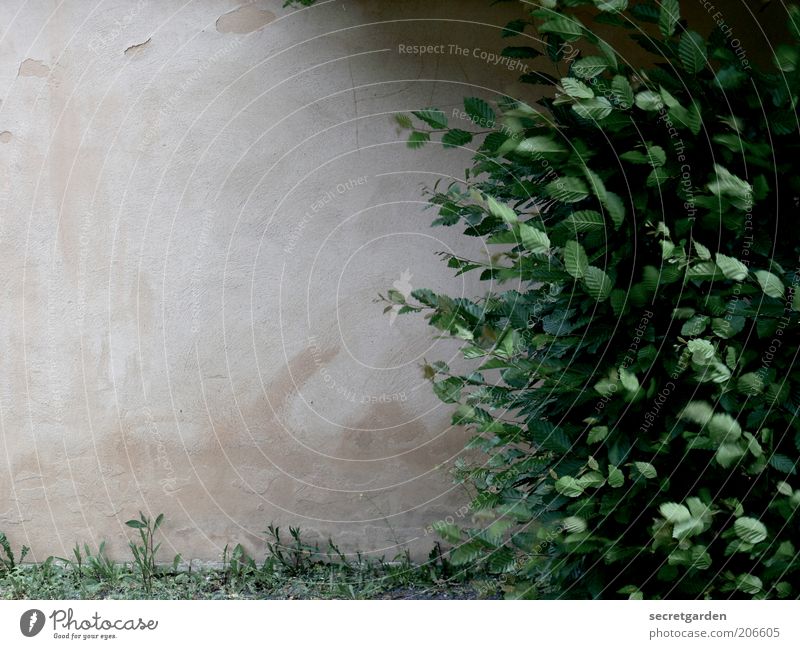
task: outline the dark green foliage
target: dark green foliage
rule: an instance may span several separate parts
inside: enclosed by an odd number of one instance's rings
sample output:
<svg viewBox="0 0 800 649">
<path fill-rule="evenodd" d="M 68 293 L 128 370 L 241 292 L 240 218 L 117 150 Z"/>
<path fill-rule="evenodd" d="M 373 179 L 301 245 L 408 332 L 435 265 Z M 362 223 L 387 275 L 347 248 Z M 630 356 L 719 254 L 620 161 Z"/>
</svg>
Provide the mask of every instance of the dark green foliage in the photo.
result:
<svg viewBox="0 0 800 649">
<path fill-rule="evenodd" d="M 774 70 L 755 70 L 718 30 L 707 40 L 685 27 L 677 0 L 636 4 L 612 0 L 596 3 L 603 23 L 615 25 L 661 59 L 647 70 L 634 70 L 560 2 L 541 2 L 528 17 L 548 43 L 547 53 L 564 67 L 565 46 L 579 53 L 562 79 L 530 72 L 522 80 L 553 87 L 537 107 L 504 97 L 493 106 L 483 99 L 466 98 L 464 107 L 482 141 L 464 183 L 435 188 L 430 197 L 438 225 L 463 227 L 465 235 L 484 238 L 493 256 L 481 261 L 446 255 L 450 268 L 480 274 L 487 292 L 472 300 L 416 290 L 404 311 L 425 312 L 436 329 L 463 341 L 463 354 L 475 366 L 462 375 L 440 362 L 425 368 L 438 397 L 458 405 L 452 420 L 475 431 L 468 448 L 483 452 L 483 461 L 459 464 L 456 478 L 476 489 L 472 528 L 446 530 L 454 565 L 478 565 L 505 578 L 510 597 L 765 598 L 800 596 L 799 526 L 800 380 L 797 359 L 800 336 L 800 238 L 796 224 L 800 200 L 798 120 L 798 41 L 778 46 Z M 463 122 L 441 138 L 445 145 L 466 141 Z M 800 11 L 789 8 L 790 31 L 797 39 Z M 528 23 L 520 20 L 505 29 L 510 39 Z M 411 144 L 424 145 L 423 136 L 412 135 Z"/>
</svg>

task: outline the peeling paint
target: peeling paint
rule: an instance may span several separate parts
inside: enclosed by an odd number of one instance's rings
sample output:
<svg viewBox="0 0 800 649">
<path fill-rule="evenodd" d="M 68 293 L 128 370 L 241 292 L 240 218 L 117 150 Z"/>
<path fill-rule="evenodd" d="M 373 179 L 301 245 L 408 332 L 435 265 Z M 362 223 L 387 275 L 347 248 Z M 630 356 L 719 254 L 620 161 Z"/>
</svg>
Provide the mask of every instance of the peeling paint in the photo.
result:
<svg viewBox="0 0 800 649">
<path fill-rule="evenodd" d="M 250 33 L 258 30 L 275 20 L 276 16 L 270 11 L 259 9 L 252 5 L 246 5 L 221 16 L 216 22 L 217 31 L 224 33 L 234 33 L 241 34 Z"/>
<path fill-rule="evenodd" d="M 3 131 L 1 132 L 0 133 L 0 142 L 5 143 L 7 143 L 11 141 L 12 137 L 12 133 L 9 131 Z"/>
<path fill-rule="evenodd" d="M 27 58 L 19 66 L 18 76 L 23 77 L 40 77 L 44 78 L 48 76 L 50 72 L 50 68 L 40 60 L 38 60 Z"/>
<path fill-rule="evenodd" d="M 146 46 L 152 41 L 152 37 L 140 43 L 131 45 L 124 50 L 124 55 L 132 55 L 136 53 Z"/>
</svg>

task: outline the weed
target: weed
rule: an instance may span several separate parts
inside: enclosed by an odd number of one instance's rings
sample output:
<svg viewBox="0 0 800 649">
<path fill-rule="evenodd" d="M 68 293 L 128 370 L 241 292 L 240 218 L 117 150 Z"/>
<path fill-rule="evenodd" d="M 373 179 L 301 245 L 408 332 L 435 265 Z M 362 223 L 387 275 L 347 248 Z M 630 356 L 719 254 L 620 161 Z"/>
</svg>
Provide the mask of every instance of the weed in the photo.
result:
<svg viewBox="0 0 800 649">
<path fill-rule="evenodd" d="M 280 534 L 280 528 L 270 525 L 264 533 L 268 535 L 267 548 L 269 555 L 274 559 L 276 563 L 288 570 L 290 574 L 297 575 L 308 569 L 309 565 L 313 563 L 313 557 L 318 556 L 320 553 L 318 545 L 311 546 L 302 541 L 299 528 L 289 527 L 291 540 L 288 545 L 283 544 Z"/>
<path fill-rule="evenodd" d="M 22 562 L 29 551 L 28 547 L 23 545 L 21 549 L 19 558 L 17 559 L 5 534 L 0 531 L 0 549 L 3 553 L 0 557 L 0 573 L 11 571 L 21 562 Z"/>
<path fill-rule="evenodd" d="M 346 599 L 476 596 L 476 591 L 461 574 L 456 577 L 440 548 L 435 547 L 425 565 L 415 564 L 406 551 L 391 560 L 370 559 L 359 553 L 347 556 L 331 539 L 324 550 L 303 540 L 299 528 L 289 528 L 289 539 L 283 537 L 278 527 L 270 526 L 265 534 L 267 550 L 263 563 L 259 563 L 241 544 L 224 547 L 222 568 L 195 570 L 190 563 L 185 569 L 180 567 L 181 557 L 177 554 L 170 565 L 157 565 L 157 554 L 160 546 L 155 537 L 164 520 L 163 514 L 152 520 L 140 512 L 140 517 L 126 523 L 138 532 L 138 540 L 129 543 L 134 561 L 126 563 L 115 562 L 108 557 L 105 542 L 101 542 L 95 552 L 86 544 L 75 544 L 70 558 L 49 558 L 41 564 L 19 564 L 29 550 L 23 548 L 19 557 L 12 553 L 7 538 L 0 534 L 0 551 L 5 556 L 0 565 L 0 598 L 59 599 L 211 599 L 256 598 L 297 599 L 303 598 Z M 498 591 L 488 583 L 481 586 L 481 592 L 491 596 Z"/>
<path fill-rule="evenodd" d="M 228 545 L 225 546 L 223 553 L 223 567 L 224 583 L 238 586 L 246 583 L 256 575 L 258 570 L 255 560 L 249 556 L 244 548 L 241 544 L 237 544 L 228 555 Z"/>
<path fill-rule="evenodd" d="M 134 563 L 141 579 L 142 585 L 147 593 L 151 592 L 153 579 L 157 571 L 156 556 L 161 544 L 154 542 L 155 533 L 164 520 L 164 513 L 159 514 L 154 521 L 140 511 L 140 518 L 127 521 L 126 525 L 137 530 L 139 534 L 139 542 L 130 541 L 129 546 L 133 555 Z"/>
</svg>

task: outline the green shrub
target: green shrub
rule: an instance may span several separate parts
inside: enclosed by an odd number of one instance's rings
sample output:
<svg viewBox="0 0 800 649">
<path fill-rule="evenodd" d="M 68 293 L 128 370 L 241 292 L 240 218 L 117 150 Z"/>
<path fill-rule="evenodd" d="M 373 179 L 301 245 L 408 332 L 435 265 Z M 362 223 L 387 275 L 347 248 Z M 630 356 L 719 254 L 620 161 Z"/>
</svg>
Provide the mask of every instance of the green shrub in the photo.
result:
<svg viewBox="0 0 800 649">
<path fill-rule="evenodd" d="M 800 179 L 794 170 L 800 155 L 797 115 L 800 12 L 789 8 L 788 21 L 793 41 L 777 46 L 774 69 L 763 73 L 743 57 L 729 33 L 716 29 L 707 40 L 685 27 L 677 0 L 628 6 L 627 0 L 596 2 L 541 0 L 526 17 L 505 28 L 509 36 L 537 28 L 564 78 L 531 72 L 522 80 L 551 87 L 537 107 L 506 97 L 493 106 L 480 98 L 466 98 L 464 110 L 479 128 L 448 125 L 448 116 L 432 107 L 398 119 L 413 130 L 408 143 L 415 148 L 440 136 L 444 147 L 478 146 L 465 182 L 434 188 L 428 199 L 439 212 L 435 224 L 463 227 L 466 235 L 484 239 L 493 255 L 485 261 L 448 256 L 450 268 L 479 274 L 487 288 L 483 297 L 465 300 L 418 289 L 409 301 L 393 295 L 406 312 L 425 312 L 436 329 L 461 340 L 471 371 L 459 374 L 440 361 L 425 368 L 439 398 L 457 406 L 453 421 L 476 431 L 468 447 L 483 452 L 481 461 L 458 465 L 456 478 L 476 488 L 470 528 L 444 523 L 434 526 L 453 546 L 451 558 L 456 565 L 478 564 L 504 578 L 511 597 L 798 597 L 800 480 L 798 476 L 800 373 L 797 368 L 800 300 L 800 239 L 796 225 Z M 596 20 L 634 38 L 655 62 L 645 70 L 635 69 L 565 7 L 595 4 Z M 511 47 L 506 54 L 531 58 L 535 50 Z"/>
</svg>

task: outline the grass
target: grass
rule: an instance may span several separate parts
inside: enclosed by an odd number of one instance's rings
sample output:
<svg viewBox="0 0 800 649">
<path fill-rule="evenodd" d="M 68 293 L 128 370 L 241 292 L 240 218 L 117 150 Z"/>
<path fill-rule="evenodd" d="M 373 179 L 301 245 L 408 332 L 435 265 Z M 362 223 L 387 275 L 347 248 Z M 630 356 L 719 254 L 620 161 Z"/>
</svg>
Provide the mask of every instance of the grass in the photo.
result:
<svg viewBox="0 0 800 649">
<path fill-rule="evenodd" d="M 50 557 L 42 563 L 21 563 L 28 548 L 23 548 L 17 558 L 4 535 L 0 534 L 0 598 L 5 599 L 474 599 L 500 596 L 499 583 L 466 572 L 454 570 L 437 543 L 426 563 L 414 563 L 406 552 L 388 561 L 381 559 L 368 559 L 360 554 L 348 557 L 331 540 L 324 551 L 303 541 L 298 528 L 290 528 L 288 538 L 283 537 L 279 528 L 270 526 L 266 532 L 266 557 L 258 559 L 248 555 L 243 546 L 225 547 L 220 567 L 195 569 L 183 564 L 178 554 L 169 566 L 156 562 L 157 545 L 153 539 L 163 519 L 163 514 L 153 520 L 143 516 L 127 523 L 138 531 L 139 541 L 130 543 L 133 561 L 125 563 L 114 562 L 106 556 L 104 542 L 96 550 L 76 545 L 68 558 Z"/>
</svg>

